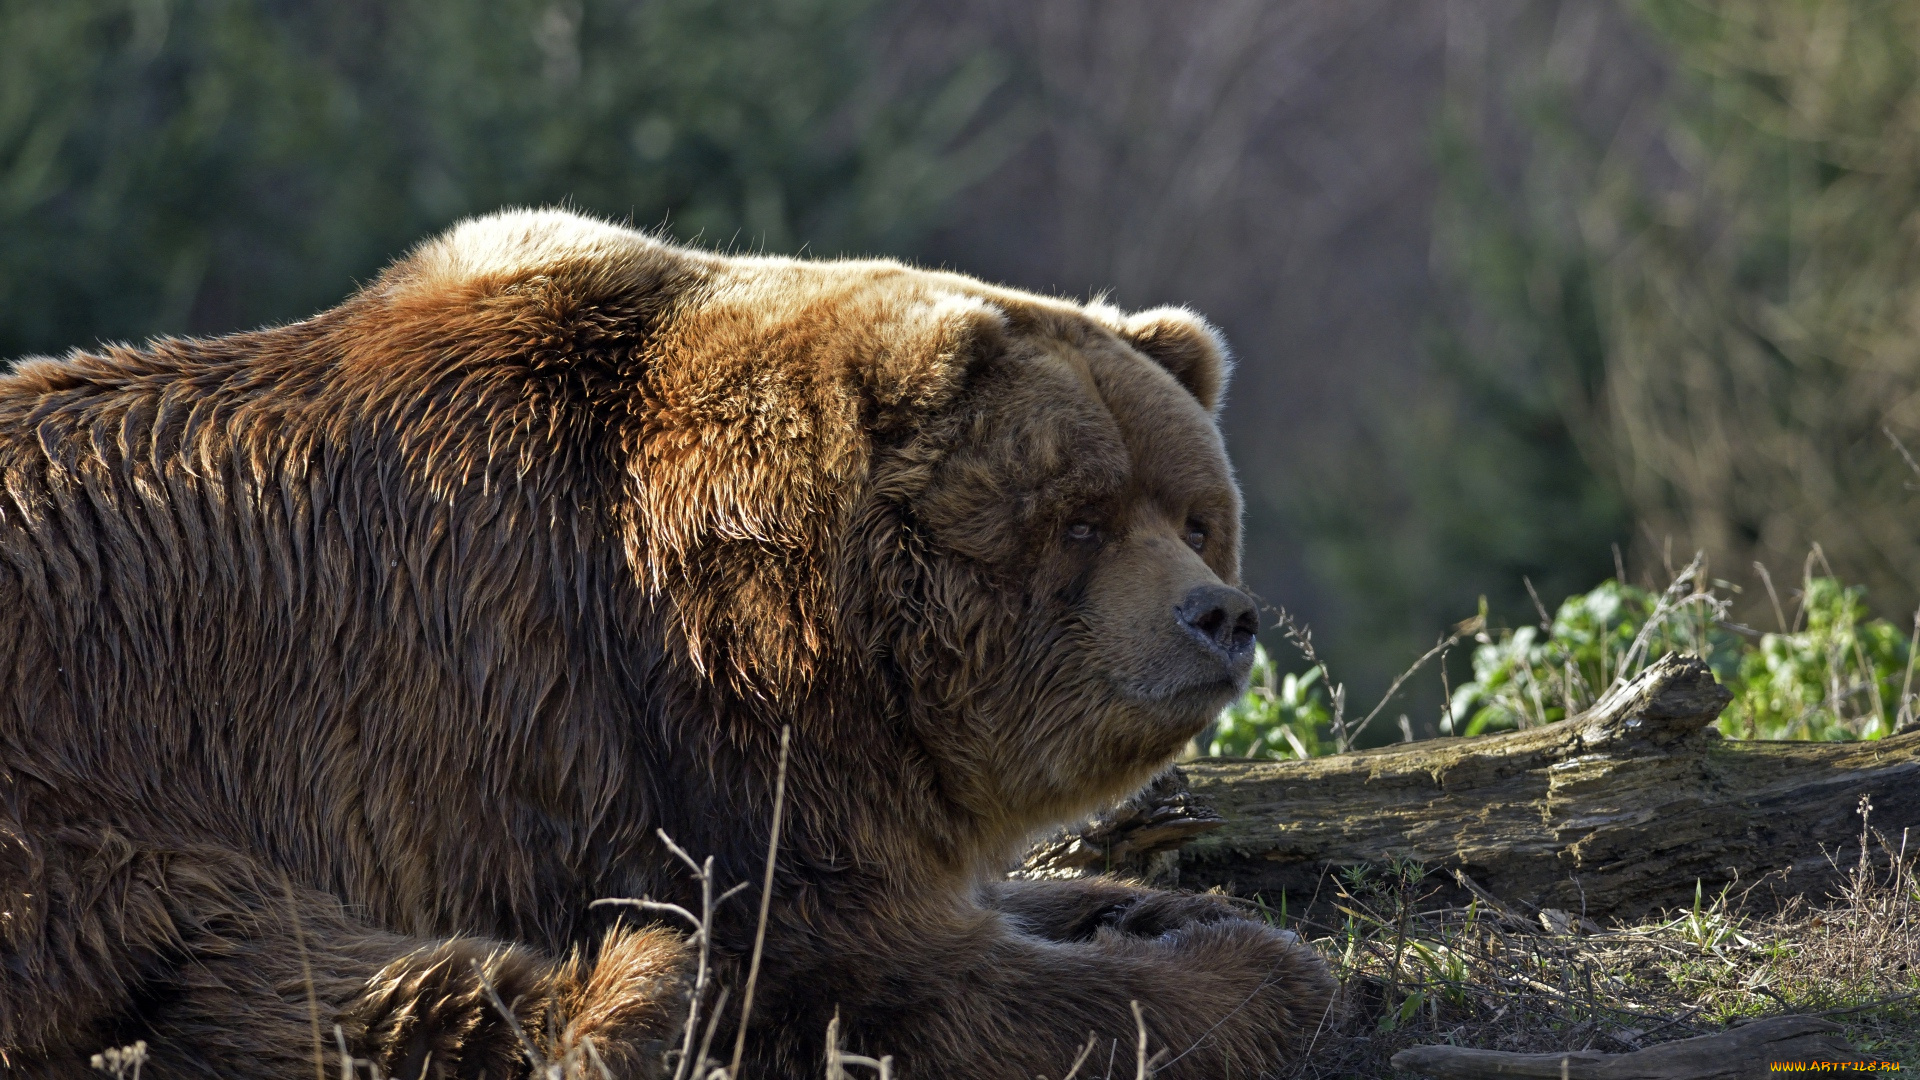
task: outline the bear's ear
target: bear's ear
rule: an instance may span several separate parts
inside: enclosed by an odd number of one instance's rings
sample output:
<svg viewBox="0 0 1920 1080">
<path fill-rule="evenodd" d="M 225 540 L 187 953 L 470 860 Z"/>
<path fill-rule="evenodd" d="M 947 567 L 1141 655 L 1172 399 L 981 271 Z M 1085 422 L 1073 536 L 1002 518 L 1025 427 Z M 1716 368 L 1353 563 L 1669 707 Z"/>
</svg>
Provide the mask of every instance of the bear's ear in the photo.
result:
<svg viewBox="0 0 1920 1080">
<path fill-rule="evenodd" d="M 1230 367 L 1230 355 L 1221 333 L 1199 315 L 1184 307 L 1160 307 L 1130 315 L 1119 327 L 1120 336 L 1132 346 L 1161 365 L 1209 411 L 1216 411 L 1221 401 Z"/>
<path fill-rule="evenodd" d="M 849 542 L 854 509 L 864 492 L 876 437 L 909 431 L 957 395 L 969 365 L 1004 332 L 1004 315 L 974 298 L 915 295 L 886 287 L 805 294 L 778 280 L 719 290 L 676 314 L 658 342 L 636 408 L 638 425 L 626 435 L 628 476 L 623 525 L 628 559 L 645 589 L 663 600 L 697 670 L 748 694 L 786 701 L 804 692 L 837 640 L 843 543 Z"/>
</svg>

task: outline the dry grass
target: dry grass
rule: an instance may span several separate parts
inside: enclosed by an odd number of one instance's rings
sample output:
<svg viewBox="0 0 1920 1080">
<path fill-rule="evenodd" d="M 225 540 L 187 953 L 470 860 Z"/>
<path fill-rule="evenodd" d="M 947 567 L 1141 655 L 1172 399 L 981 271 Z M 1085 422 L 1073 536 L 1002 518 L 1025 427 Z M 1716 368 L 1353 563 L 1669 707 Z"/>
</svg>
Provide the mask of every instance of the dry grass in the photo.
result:
<svg viewBox="0 0 1920 1080">
<path fill-rule="evenodd" d="M 1760 915 L 1765 882 L 1738 893 L 1699 897 L 1693 907 L 1647 923 L 1600 927 L 1576 912 L 1517 910 L 1484 893 L 1467 908 L 1428 907 L 1424 901 L 1439 890 L 1420 867 L 1408 864 L 1345 873 L 1326 882 L 1344 915 L 1340 925 L 1293 924 L 1328 956 L 1341 976 L 1346 1010 L 1295 1075 L 1306 1080 L 1389 1076 L 1391 1055 L 1412 1045 L 1439 1043 L 1522 1052 L 1590 1050 L 1619 1053 L 1716 1031 L 1751 1018 L 1789 1013 L 1822 1015 L 1841 1023 L 1857 1049 L 1920 1067 L 1920 882 L 1905 834 L 1891 838 L 1868 826 L 1869 808 L 1863 805 L 1862 853 L 1838 895 L 1818 906 L 1797 901 Z"/>
</svg>

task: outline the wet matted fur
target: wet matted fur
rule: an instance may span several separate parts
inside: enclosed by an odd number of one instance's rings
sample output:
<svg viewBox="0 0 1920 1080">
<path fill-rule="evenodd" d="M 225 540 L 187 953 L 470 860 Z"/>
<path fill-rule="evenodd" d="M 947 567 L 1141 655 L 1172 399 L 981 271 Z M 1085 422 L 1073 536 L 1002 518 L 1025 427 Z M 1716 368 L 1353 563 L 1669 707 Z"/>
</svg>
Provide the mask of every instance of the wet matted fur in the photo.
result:
<svg viewBox="0 0 1920 1080">
<path fill-rule="evenodd" d="M 1122 795 L 1155 773 L 1244 681 L 1253 609 L 1237 588 L 1239 502 L 1215 423 L 1226 363 L 1214 331 L 1183 309 L 1125 315 L 885 262 L 718 257 L 561 212 L 510 212 L 466 223 L 420 248 L 337 308 L 285 328 L 26 360 L 0 379 L 0 1068 L 31 1076 L 83 1076 L 91 1053 L 142 1038 L 152 1047 L 145 1076 L 310 1077 L 317 1028 L 391 1075 L 504 1076 L 526 1068 L 514 1031 L 487 999 L 490 985 L 547 1053 L 590 1039 L 616 1074 L 647 1075 L 684 1014 L 688 949 L 678 932 L 622 921 L 603 896 L 694 901 L 695 884 L 655 832 L 714 862 L 722 886 L 762 874 L 781 726 L 793 728 L 787 817 L 748 1052 L 754 1076 L 814 1076 L 836 1010 L 848 1050 L 892 1054 L 903 1078 L 1060 1077 L 1089 1032 L 1130 1052 L 1138 1000 L 1169 1077 L 1261 1076 L 1304 1047 L 1328 1005 L 1331 980 L 1309 950 L 1218 903 L 1099 881 L 1009 884 L 997 875 L 1035 830 Z M 722 907 L 714 930 L 721 980 L 736 989 L 717 1045 L 729 1045 L 757 904 L 751 889 Z"/>
</svg>

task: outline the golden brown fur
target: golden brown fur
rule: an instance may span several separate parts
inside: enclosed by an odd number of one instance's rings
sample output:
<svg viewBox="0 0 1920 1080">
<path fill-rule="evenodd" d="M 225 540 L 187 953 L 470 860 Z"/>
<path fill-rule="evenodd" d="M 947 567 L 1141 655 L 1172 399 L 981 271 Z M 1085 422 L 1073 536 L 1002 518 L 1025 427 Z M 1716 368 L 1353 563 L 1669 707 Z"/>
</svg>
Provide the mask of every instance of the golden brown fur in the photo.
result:
<svg viewBox="0 0 1920 1080">
<path fill-rule="evenodd" d="M 1177 309 L 1125 316 L 885 263 L 714 257 L 561 213 L 509 213 L 469 223 L 424 246 L 338 308 L 282 329 L 26 361 L 0 380 L 0 1065 L 31 1076 L 82 1076 L 90 1053 L 141 1037 L 153 1048 L 146 1076 L 312 1076 L 314 1021 L 391 1075 L 507 1076 L 525 1060 L 484 990 L 489 982 L 548 1053 L 591 1041 L 617 1073 L 646 1076 L 683 1015 L 687 946 L 675 932 L 619 921 L 602 896 L 694 901 L 695 884 L 655 837 L 662 829 L 732 884 L 762 873 L 780 727 L 794 730 L 788 810 L 749 1053 L 757 1077 L 814 1075 L 835 1009 L 849 1049 L 894 1055 L 904 1078 L 1059 1077 L 1088 1031 L 1130 1046 L 1138 999 L 1172 1077 L 1260 1076 L 1302 1047 L 1328 1004 L 1329 978 L 1307 951 L 1216 902 L 1100 882 L 1012 884 L 996 875 L 1034 830 L 1126 793 L 1152 775 L 1244 680 L 1252 607 L 1237 590 L 1239 504 L 1214 422 L 1225 362 L 1211 329 Z M 721 908 L 715 933 L 721 980 L 738 990 L 756 908 L 752 889 Z"/>
</svg>

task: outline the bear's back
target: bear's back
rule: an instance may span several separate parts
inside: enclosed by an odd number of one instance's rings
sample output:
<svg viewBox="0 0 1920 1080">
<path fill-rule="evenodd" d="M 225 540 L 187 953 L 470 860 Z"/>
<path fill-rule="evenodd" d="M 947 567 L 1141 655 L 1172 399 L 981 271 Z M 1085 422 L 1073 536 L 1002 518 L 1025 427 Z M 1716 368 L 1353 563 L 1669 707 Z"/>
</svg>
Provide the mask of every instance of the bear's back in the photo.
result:
<svg viewBox="0 0 1920 1080">
<path fill-rule="evenodd" d="M 603 714 L 626 680 L 616 643 L 587 639 L 623 586 L 581 522 L 556 521 L 557 507 L 582 502 L 569 476 L 516 474 L 523 454 L 459 475 L 488 433 L 470 422 L 505 391 L 498 385 L 462 399 L 460 376 L 365 387 L 358 396 L 333 382 L 345 352 L 367 349 L 350 304 L 306 323 L 249 334 L 27 360 L 0 380 L 0 811 L 28 836 L 58 828 L 115 829 L 156 841 L 264 851 L 299 881 L 343 896 L 387 924 L 417 932 L 565 936 L 546 894 L 589 890 L 581 878 L 634 844 L 632 836 L 590 836 L 578 823 L 621 818 L 611 808 L 647 786 L 625 774 L 632 748 L 613 744 L 606 724 L 558 722 L 561 714 Z"/>
</svg>

